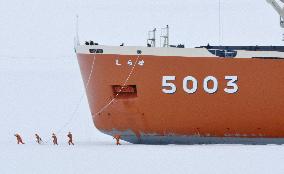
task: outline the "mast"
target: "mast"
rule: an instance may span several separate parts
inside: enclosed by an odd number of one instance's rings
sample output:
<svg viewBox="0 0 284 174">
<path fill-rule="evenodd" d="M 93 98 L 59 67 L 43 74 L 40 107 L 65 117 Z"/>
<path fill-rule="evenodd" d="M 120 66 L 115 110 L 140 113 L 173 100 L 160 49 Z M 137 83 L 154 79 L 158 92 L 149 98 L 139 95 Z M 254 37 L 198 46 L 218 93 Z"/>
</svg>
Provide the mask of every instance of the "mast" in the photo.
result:
<svg viewBox="0 0 284 174">
<path fill-rule="evenodd" d="M 284 8 L 282 8 L 279 1 L 273 0 L 266 0 L 267 2 L 268 3 L 269 3 L 280 16 L 280 23 L 281 29 L 282 27 L 284 31 Z M 284 33 L 283 31 L 282 37 L 282 41 L 284 41 Z M 284 0 L 279 0 L 283 3 L 284 3 Z"/>
<path fill-rule="evenodd" d="M 156 28 L 154 28 L 154 29 L 148 32 L 147 46 L 150 47 L 156 47 Z"/>
<path fill-rule="evenodd" d="M 160 39 L 163 39 L 163 47 L 169 47 L 169 27 L 167 24 L 166 27 L 161 29 L 161 34 Z"/>
<path fill-rule="evenodd" d="M 74 41 L 75 46 L 76 46 L 80 45 L 79 34 L 79 15 L 76 15 L 76 35 Z"/>
</svg>

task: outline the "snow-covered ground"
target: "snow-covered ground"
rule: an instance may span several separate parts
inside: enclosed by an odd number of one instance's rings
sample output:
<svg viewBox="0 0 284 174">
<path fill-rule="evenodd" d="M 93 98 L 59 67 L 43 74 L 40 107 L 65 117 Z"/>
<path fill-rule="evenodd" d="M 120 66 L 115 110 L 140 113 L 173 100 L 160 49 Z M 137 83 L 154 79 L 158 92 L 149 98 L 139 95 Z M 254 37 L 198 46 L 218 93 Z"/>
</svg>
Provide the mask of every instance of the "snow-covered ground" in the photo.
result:
<svg viewBox="0 0 284 174">
<path fill-rule="evenodd" d="M 178 146 L 174 145 L 164 146 L 124 145 L 117 147 L 108 141 L 95 141 L 91 142 L 81 142 L 72 148 L 65 145 L 54 147 L 50 145 L 38 146 L 34 144 L 28 144 L 24 146 L 10 145 L 0 145 L 2 155 L 0 157 L 1 166 L 0 173 L 31 173 L 40 174 L 44 173 L 48 174 L 53 173 L 79 173 L 130 174 L 151 174 L 155 173 L 172 174 L 244 174 L 268 174 L 275 173 L 279 174 L 284 172 L 283 160 L 284 160 L 284 151 L 282 146 L 224 146 L 220 145 L 200 146 Z"/>
<path fill-rule="evenodd" d="M 1 93 L 0 102 L 0 174 L 13 173 L 41 174 L 62 173 L 100 173 L 113 174 L 151 173 L 206 174 L 245 174 L 284 173 L 284 146 L 273 145 L 263 146 L 231 145 L 171 145 L 163 146 L 141 145 L 134 145 L 124 142 L 122 146 L 115 146 L 112 138 L 102 134 L 94 128 L 85 96 L 74 118 L 70 119 L 74 110 L 84 92 L 78 66 L 74 56 L 63 58 L 26 58 L 22 59 L 0 58 L 0 89 Z M 50 140 L 51 133 L 59 130 L 68 123 L 58 136 L 59 140 L 59 146 L 52 146 Z M 68 146 L 66 142 L 66 134 L 69 130 L 73 132 L 76 146 Z M 13 133 L 18 132 L 24 137 L 25 145 L 17 145 Z M 36 132 L 40 134 L 46 142 L 44 145 L 37 145 L 33 137 Z"/>
<path fill-rule="evenodd" d="M 218 11 L 218 0 L 204 0 L 200 1 L 188 0 L 87 0 L 83 1 L 79 0 L 45 0 L 41 1 L 33 0 L 24 1 L 18 0 L 0 0 L 0 133 L 0 174 L 18 173 L 23 174 L 51 174 L 74 173 L 130 174 L 135 173 L 152 174 L 156 173 L 173 174 L 284 174 L 284 146 L 273 145 L 263 146 L 229 145 L 170 145 L 164 146 L 134 145 L 123 142 L 122 146 L 116 147 L 112 138 L 101 133 L 94 128 L 86 99 L 78 65 L 73 54 L 74 18 L 76 14 L 80 14 L 80 40 L 93 40 L 103 44 L 120 45 L 123 41 L 127 45 L 141 45 L 146 43 L 147 31 L 155 27 L 159 29 L 167 24 L 171 26 L 170 40 L 172 44 L 184 43 L 188 47 L 221 43 L 231 45 L 282 45 L 278 14 L 263 0 L 232 0 L 222 1 L 221 38 L 219 38 Z M 59 146 L 52 146 L 50 140 L 51 134 L 62 129 L 59 135 Z M 70 130 L 74 136 L 75 146 L 71 147 L 66 144 L 66 134 Z M 36 145 L 34 138 L 34 133 L 39 133 L 47 143 L 43 145 Z M 16 145 L 14 133 L 21 133 L 26 145 Z M 79 103 L 82 95 L 85 95 L 73 119 L 72 114 Z"/>
</svg>

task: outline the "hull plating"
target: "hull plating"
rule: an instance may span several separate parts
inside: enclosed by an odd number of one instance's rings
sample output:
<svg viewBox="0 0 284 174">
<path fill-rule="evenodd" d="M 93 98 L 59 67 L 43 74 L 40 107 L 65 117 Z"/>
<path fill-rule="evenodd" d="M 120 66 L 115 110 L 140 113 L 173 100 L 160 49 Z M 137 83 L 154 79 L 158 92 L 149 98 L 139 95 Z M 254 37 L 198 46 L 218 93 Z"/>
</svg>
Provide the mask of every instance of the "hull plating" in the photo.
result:
<svg viewBox="0 0 284 174">
<path fill-rule="evenodd" d="M 123 85 L 133 67 L 127 64 L 130 60 L 134 63 L 138 55 L 95 55 L 95 62 L 93 71 L 87 91 L 87 95 L 95 126 L 100 130 L 108 134 L 121 133 L 123 139 L 135 143 L 148 143 L 152 144 L 167 143 L 175 143 L 191 144 L 200 140 L 200 142 L 229 143 L 231 139 L 233 143 L 253 142 L 258 143 L 280 143 L 284 137 L 284 60 L 270 59 L 241 59 L 201 58 L 193 57 L 189 58 L 179 57 L 139 56 L 139 60 L 144 62 L 143 66 L 136 65 L 126 85 L 137 85 L 137 96 L 129 98 L 118 98 L 111 102 L 115 96 L 112 89 L 112 85 Z M 94 55 L 88 54 L 78 54 L 78 59 L 85 86 L 90 73 Z M 175 83 L 177 90 L 172 94 L 166 94 L 162 92 L 162 76 L 176 76 Z M 218 90 L 211 94 L 205 92 L 202 87 L 203 79 L 208 76 L 214 76 L 218 81 Z M 194 76 L 198 82 L 197 91 L 193 94 L 186 93 L 183 89 L 183 79 L 188 76 Z M 231 75 L 238 76 L 238 91 L 233 94 L 229 94 L 224 91 L 228 81 L 223 78 Z M 132 132 L 131 136 L 126 132 Z M 110 102 L 109 106 L 105 107 Z"/>
</svg>

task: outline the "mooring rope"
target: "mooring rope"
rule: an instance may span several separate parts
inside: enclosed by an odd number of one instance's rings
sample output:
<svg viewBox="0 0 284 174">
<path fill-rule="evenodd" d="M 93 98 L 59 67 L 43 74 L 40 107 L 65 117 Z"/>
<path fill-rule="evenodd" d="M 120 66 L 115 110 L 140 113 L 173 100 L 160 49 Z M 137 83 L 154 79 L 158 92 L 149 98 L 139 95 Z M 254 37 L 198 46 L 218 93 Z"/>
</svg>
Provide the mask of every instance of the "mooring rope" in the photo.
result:
<svg viewBox="0 0 284 174">
<path fill-rule="evenodd" d="M 85 95 L 85 92 L 87 92 L 93 73 L 96 56 L 94 55 L 92 63 L 90 72 L 88 76 L 87 82 L 85 86 L 85 91 L 83 91 L 78 102 L 75 107 L 69 118 L 62 127 L 57 130 L 56 133 L 59 134 L 72 122 L 76 115 L 82 102 Z M 128 82 L 133 73 L 136 66 L 140 57 L 138 54 L 137 57 L 133 66 L 127 77 L 123 83 L 122 87 L 120 89 L 113 99 L 100 109 L 95 115 L 97 115 L 102 112 L 110 106 L 117 98 L 121 92 L 123 88 Z M 22 59 L 39 60 L 46 60 L 45 58 L 41 57 L 23 57 L 11 56 L 1 55 L 0 58 L 14 59 L 18 59 L 18 60 Z"/>
<path fill-rule="evenodd" d="M 100 114 L 102 112 L 110 106 L 116 99 L 121 92 L 123 88 L 127 83 L 129 80 L 136 66 L 139 59 L 139 55 L 138 55 L 134 64 L 131 70 L 123 84 L 119 91 L 112 100 L 103 107 L 97 112 L 94 114 L 96 115 Z"/>
<path fill-rule="evenodd" d="M 78 111 L 83 99 L 85 95 L 85 92 L 87 92 L 88 86 L 89 88 L 89 83 L 90 83 L 93 72 L 95 60 L 96 59 L 95 56 L 96 55 L 94 55 L 91 68 L 87 81 L 86 85 L 85 86 L 85 91 L 84 91 L 83 91 L 78 103 L 77 104 L 71 115 L 69 120 L 57 131 L 57 134 L 60 134 L 61 131 L 72 122 L 75 117 L 75 116 Z"/>
</svg>

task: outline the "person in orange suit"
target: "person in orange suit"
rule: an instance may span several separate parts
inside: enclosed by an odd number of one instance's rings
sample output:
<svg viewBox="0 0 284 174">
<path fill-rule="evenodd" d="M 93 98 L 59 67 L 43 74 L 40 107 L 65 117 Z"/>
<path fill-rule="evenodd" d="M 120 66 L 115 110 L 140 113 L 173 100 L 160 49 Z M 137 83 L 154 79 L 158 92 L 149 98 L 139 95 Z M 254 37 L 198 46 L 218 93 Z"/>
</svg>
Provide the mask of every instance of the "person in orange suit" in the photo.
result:
<svg viewBox="0 0 284 174">
<path fill-rule="evenodd" d="M 71 132 L 69 132 L 67 136 L 69 138 L 68 143 L 70 146 L 71 144 L 74 145 Z"/>
<path fill-rule="evenodd" d="M 54 132 L 52 135 L 53 141 L 53 145 L 58 145 L 57 138 Z"/>
<path fill-rule="evenodd" d="M 21 136 L 18 134 L 13 135 L 17 138 L 17 144 L 25 144 L 22 140 Z"/>
<path fill-rule="evenodd" d="M 121 145 L 120 142 L 121 136 L 117 134 L 118 135 L 114 135 L 113 139 L 116 139 L 116 145 Z"/>
<path fill-rule="evenodd" d="M 40 144 L 43 142 L 41 138 L 38 134 L 35 134 L 36 140 L 37 143 Z"/>
</svg>

